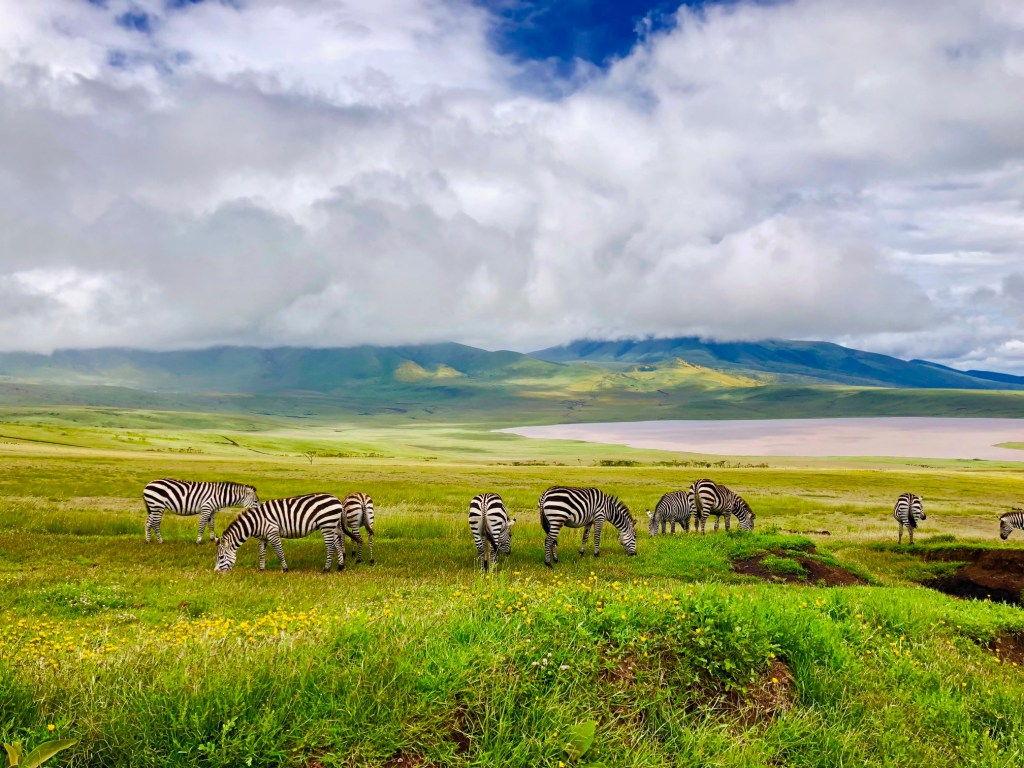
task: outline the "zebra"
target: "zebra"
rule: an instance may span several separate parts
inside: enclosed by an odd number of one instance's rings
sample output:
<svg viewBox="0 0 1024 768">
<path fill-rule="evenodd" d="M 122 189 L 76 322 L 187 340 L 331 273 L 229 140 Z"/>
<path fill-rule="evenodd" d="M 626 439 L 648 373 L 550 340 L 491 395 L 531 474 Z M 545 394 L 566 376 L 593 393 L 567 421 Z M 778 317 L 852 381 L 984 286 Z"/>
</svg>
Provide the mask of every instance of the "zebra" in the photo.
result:
<svg viewBox="0 0 1024 768">
<path fill-rule="evenodd" d="M 273 547 L 284 573 L 288 570 L 282 547 L 281 538 L 303 538 L 319 528 L 323 536 L 328 556 L 323 571 L 330 572 L 333 555 L 337 552 L 337 568 L 339 572 L 344 568 L 344 549 L 341 532 L 344 509 L 341 501 L 335 496 L 325 493 L 314 493 L 300 496 L 269 500 L 244 510 L 225 530 L 218 546 L 214 571 L 223 572 L 233 568 L 239 547 L 250 537 L 259 538 L 259 571 L 265 571 L 267 543 Z"/>
<path fill-rule="evenodd" d="M 904 527 L 908 529 L 910 545 L 914 543 L 914 531 L 918 524 L 918 520 L 925 520 L 926 516 L 923 509 L 922 497 L 911 493 L 904 493 L 899 496 L 894 507 L 893 516 L 899 525 L 899 544 L 902 544 L 902 538 Z"/>
<path fill-rule="evenodd" d="M 516 521 L 515 517 L 510 519 L 503 501 L 497 493 L 484 493 L 476 496 L 470 502 L 468 519 L 482 571 L 486 573 L 491 565 L 495 564 L 499 553 L 509 556 L 511 549 L 511 529 Z"/>
<path fill-rule="evenodd" d="M 374 526 L 374 513 L 373 502 L 370 496 L 361 492 L 348 494 L 343 500 L 344 516 L 341 530 L 358 545 L 358 551 L 353 546 L 353 554 L 356 563 L 362 563 L 362 553 L 363 541 L 360 531 L 360 526 L 365 526 L 368 535 L 369 555 L 369 564 L 374 565 L 373 548 Z M 344 536 L 340 540 L 340 544 L 344 547 Z"/>
<path fill-rule="evenodd" d="M 656 536 L 658 532 L 658 527 L 660 523 L 661 533 L 665 535 L 666 523 L 671 523 L 671 532 L 674 536 L 676 523 L 683 525 L 687 533 L 690 529 L 690 520 L 694 513 L 694 498 L 692 492 L 679 490 L 664 494 L 659 501 L 653 513 L 647 510 L 650 537 Z"/>
<path fill-rule="evenodd" d="M 725 515 L 725 531 L 730 531 L 730 515 L 736 515 L 741 529 L 754 531 L 755 516 L 749 505 L 744 499 L 727 487 L 705 478 L 697 480 L 690 486 L 689 493 L 693 495 L 695 522 L 699 522 L 701 535 L 705 533 L 706 521 L 711 514 L 716 516 L 714 531 L 718 532 L 721 516 Z"/>
<path fill-rule="evenodd" d="M 1003 514 L 1000 518 L 1000 539 L 1007 540 L 1013 528 L 1024 531 L 1024 509 L 1014 507 L 1011 512 Z"/>
<path fill-rule="evenodd" d="M 201 515 L 196 544 L 201 544 L 205 527 L 209 525 L 211 541 L 217 541 L 214 526 L 214 514 L 224 507 L 239 505 L 251 507 L 259 503 L 256 490 L 253 486 L 232 482 L 216 482 L 186 481 L 167 478 L 150 481 L 142 491 L 147 511 L 145 541 L 151 543 L 151 534 L 155 533 L 157 543 L 163 543 L 160 527 L 164 512 L 169 511 L 182 516 Z"/>
<path fill-rule="evenodd" d="M 552 567 L 552 561 L 558 562 L 556 550 L 558 536 L 562 527 L 584 528 L 580 554 L 584 554 L 591 528 L 594 527 L 594 555 L 598 558 L 602 526 L 607 522 L 619 530 L 618 540 L 629 556 L 635 556 L 637 539 L 634 520 L 626 506 L 618 499 L 596 488 L 581 488 L 554 486 L 547 489 L 541 496 L 538 503 L 542 527 L 546 534 L 545 545 L 545 566 Z"/>
</svg>

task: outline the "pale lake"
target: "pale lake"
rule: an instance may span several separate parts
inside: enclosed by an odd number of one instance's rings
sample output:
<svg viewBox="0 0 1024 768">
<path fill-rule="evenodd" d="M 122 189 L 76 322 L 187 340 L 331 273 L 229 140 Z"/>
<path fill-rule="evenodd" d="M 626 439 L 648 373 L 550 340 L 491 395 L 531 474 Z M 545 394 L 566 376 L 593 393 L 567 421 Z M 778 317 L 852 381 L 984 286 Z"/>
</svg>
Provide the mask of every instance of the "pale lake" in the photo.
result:
<svg viewBox="0 0 1024 768">
<path fill-rule="evenodd" d="M 499 430 L 531 438 L 562 439 L 703 454 L 730 456 L 791 456 L 838 457 L 867 456 L 946 459 L 977 459 L 1007 461 L 1024 461 L 1024 451 L 997 447 L 999 443 L 1024 443 L 1024 419 L 895 417 L 870 418 L 741 420 L 676 420 L 517 427 Z"/>
</svg>

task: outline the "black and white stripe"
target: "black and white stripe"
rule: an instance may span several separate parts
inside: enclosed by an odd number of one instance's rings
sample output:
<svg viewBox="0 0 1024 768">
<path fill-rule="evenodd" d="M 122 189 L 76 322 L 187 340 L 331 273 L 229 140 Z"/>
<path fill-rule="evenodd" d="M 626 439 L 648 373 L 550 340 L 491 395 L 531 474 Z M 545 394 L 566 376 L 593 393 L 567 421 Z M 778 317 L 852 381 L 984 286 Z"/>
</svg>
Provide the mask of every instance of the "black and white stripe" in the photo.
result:
<svg viewBox="0 0 1024 768">
<path fill-rule="evenodd" d="M 647 509 L 650 536 L 657 536 L 659 524 L 661 533 L 665 535 L 667 522 L 671 524 L 671 533 L 674 534 L 677 523 L 681 524 L 688 533 L 690 529 L 690 520 L 695 511 L 693 492 L 680 490 L 664 494 L 659 501 L 653 513 Z"/>
<path fill-rule="evenodd" d="M 484 493 L 473 497 L 470 503 L 468 519 L 482 571 L 487 572 L 490 566 L 495 564 L 499 552 L 504 555 L 510 554 L 511 546 L 511 528 L 516 522 L 515 518 L 510 519 L 502 498 L 497 493 Z"/>
<path fill-rule="evenodd" d="M 363 539 L 360 532 L 360 527 L 365 527 L 367 532 L 370 565 L 374 564 L 373 548 L 374 528 L 374 511 L 373 502 L 370 496 L 361 492 L 348 494 L 343 500 L 344 516 L 343 532 L 358 545 L 358 550 L 353 546 L 353 553 L 356 563 L 362 563 Z M 344 545 L 343 538 L 340 543 Z"/>
<path fill-rule="evenodd" d="M 904 526 L 909 531 L 909 543 L 913 545 L 914 531 L 918 525 L 918 521 L 926 519 L 921 496 L 910 493 L 904 493 L 899 496 L 894 507 L 893 516 L 899 525 L 899 541 L 901 545 Z"/>
<path fill-rule="evenodd" d="M 240 505 L 247 507 L 256 505 L 259 501 L 254 486 L 231 482 L 208 482 L 186 481 L 166 478 L 149 482 L 142 492 L 147 511 L 145 534 L 146 543 L 151 542 L 151 534 L 155 534 L 158 543 L 163 543 L 160 526 L 164 512 L 169 511 L 182 516 L 201 515 L 196 544 L 201 543 L 205 527 L 210 526 L 210 540 L 215 542 L 214 516 L 217 511 L 225 507 Z"/>
<path fill-rule="evenodd" d="M 700 533 L 704 535 L 707 518 L 712 514 L 716 517 L 714 531 L 718 532 L 721 516 L 725 516 L 725 530 L 730 531 L 730 515 L 736 515 L 741 529 L 753 532 L 755 516 L 749 505 L 744 499 L 727 487 L 705 478 L 694 481 L 689 490 L 693 496 L 696 519 L 700 526 Z"/>
<path fill-rule="evenodd" d="M 344 568 L 344 547 L 341 540 L 342 517 L 344 512 L 342 502 L 335 496 L 325 493 L 314 493 L 306 495 L 269 500 L 244 510 L 226 529 L 218 546 L 215 571 L 228 571 L 234 566 L 239 548 L 250 537 L 259 538 L 259 571 L 265 570 L 266 550 L 268 542 L 273 548 L 285 573 L 288 569 L 282 546 L 282 538 L 304 538 L 317 529 L 323 534 L 327 555 L 324 571 L 330 571 L 333 555 L 337 553 L 338 571 Z"/>
<path fill-rule="evenodd" d="M 619 542 L 630 556 L 636 555 L 636 538 L 635 521 L 624 504 L 618 499 L 596 488 L 581 488 L 554 486 L 543 493 L 538 503 L 543 530 L 546 534 L 545 545 L 545 565 L 552 568 L 552 561 L 558 562 L 556 548 L 559 533 L 562 527 L 584 528 L 580 554 L 584 553 L 591 528 L 594 527 L 594 557 L 599 556 L 602 525 L 607 522 L 619 530 Z"/>
<path fill-rule="evenodd" d="M 1000 517 L 1000 538 L 1005 541 L 1013 529 L 1024 530 L 1024 509 L 1018 508 L 1012 508 L 1012 511 L 1004 514 Z"/>
</svg>

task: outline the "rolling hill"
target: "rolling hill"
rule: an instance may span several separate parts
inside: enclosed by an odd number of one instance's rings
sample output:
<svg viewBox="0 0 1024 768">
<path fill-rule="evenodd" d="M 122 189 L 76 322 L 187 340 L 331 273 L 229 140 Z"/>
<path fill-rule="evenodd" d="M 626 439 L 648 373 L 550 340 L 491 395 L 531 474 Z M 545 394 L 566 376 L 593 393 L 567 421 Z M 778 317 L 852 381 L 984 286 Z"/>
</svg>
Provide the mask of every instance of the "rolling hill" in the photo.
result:
<svg viewBox="0 0 1024 768">
<path fill-rule="evenodd" d="M 907 361 L 818 342 L 708 343 L 689 338 L 624 342 L 580 342 L 530 355 L 507 351 L 493 352 L 453 343 L 394 347 L 308 348 L 223 347 L 189 351 L 162 352 L 127 349 L 61 350 L 52 354 L 0 353 L 0 420 L 50 417 L 45 407 L 224 413 L 309 419 L 373 418 L 396 423 L 412 419 L 510 424 L 657 419 L 897 415 L 1018 416 L 1024 409 L 1024 381 L 992 379 L 1002 374 L 969 374 L 919 361 Z"/>
<path fill-rule="evenodd" d="M 829 342 L 773 340 L 754 342 L 724 342 L 704 341 L 695 337 L 614 341 L 580 341 L 531 353 L 537 359 L 562 363 L 586 362 L 619 367 L 641 364 L 659 364 L 676 359 L 713 369 L 742 372 L 748 375 L 769 374 L 794 383 L 829 383 L 859 386 L 960 389 L 1024 389 L 1024 378 L 981 371 L 964 372 L 925 361 L 906 361 L 885 355 L 852 349 Z"/>
</svg>

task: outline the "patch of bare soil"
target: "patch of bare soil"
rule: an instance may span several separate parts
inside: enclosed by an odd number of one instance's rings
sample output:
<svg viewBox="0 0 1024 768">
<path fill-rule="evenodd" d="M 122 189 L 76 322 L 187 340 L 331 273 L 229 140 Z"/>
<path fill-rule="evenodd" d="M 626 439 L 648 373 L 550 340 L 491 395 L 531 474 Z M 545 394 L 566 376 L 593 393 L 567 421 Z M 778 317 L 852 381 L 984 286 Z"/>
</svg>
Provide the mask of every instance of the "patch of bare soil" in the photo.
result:
<svg viewBox="0 0 1024 768">
<path fill-rule="evenodd" d="M 1024 668 L 1024 634 L 1006 634 L 998 637 L 991 641 L 988 646 L 997 656 L 1003 664 L 1009 664 Z"/>
<path fill-rule="evenodd" d="M 954 575 L 927 581 L 926 586 L 956 597 L 979 599 L 987 599 L 998 602 L 1021 605 L 1024 588 L 1024 549 L 984 549 L 952 548 L 926 552 L 925 558 L 931 560 L 956 561 L 967 561 Z"/>
<path fill-rule="evenodd" d="M 733 562 L 732 567 L 735 572 L 756 577 L 766 581 L 808 584 L 823 584 L 827 587 L 861 585 L 868 583 L 865 579 L 840 566 L 830 565 L 808 556 L 779 552 L 773 554 L 789 557 L 799 562 L 806 572 L 806 576 L 793 573 L 778 573 L 767 568 L 763 563 L 763 555 Z"/>
<path fill-rule="evenodd" d="M 803 535 L 808 535 L 831 536 L 830 530 L 802 530 L 784 529 L 780 529 L 780 532 Z"/>
<path fill-rule="evenodd" d="M 725 710 L 744 727 L 765 726 L 772 722 L 781 714 L 790 710 L 795 702 L 795 684 L 793 676 L 788 667 L 782 662 L 775 659 L 760 679 L 748 687 L 746 692 L 734 691 L 725 696 Z"/>
</svg>

